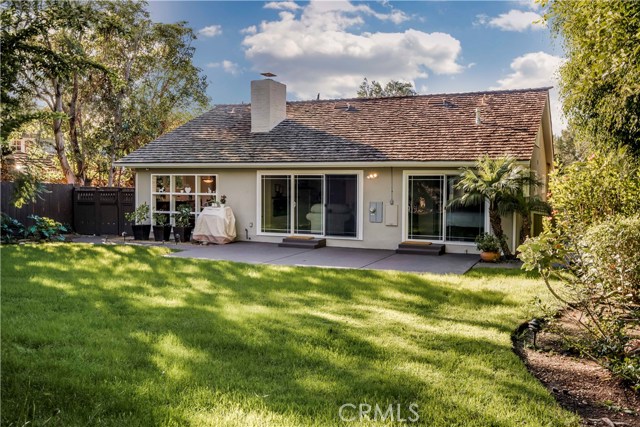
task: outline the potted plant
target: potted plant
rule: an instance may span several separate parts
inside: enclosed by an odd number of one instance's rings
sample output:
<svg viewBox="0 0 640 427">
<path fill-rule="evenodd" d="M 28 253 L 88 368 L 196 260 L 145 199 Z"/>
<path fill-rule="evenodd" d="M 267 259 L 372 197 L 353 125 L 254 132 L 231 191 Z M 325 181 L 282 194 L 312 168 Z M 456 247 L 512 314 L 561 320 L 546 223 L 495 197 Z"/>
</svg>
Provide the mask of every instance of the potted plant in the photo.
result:
<svg viewBox="0 0 640 427">
<path fill-rule="evenodd" d="M 142 224 L 147 221 L 148 222 L 150 209 L 148 204 L 145 202 L 137 207 L 133 212 L 125 213 L 125 218 L 127 221 L 132 223 L 132 228 L 135 240 L 148 240 L 150 234 L 151 228 L 151 224 Z"/>
<path fill-rule="evenodd" d="M 227 197 L 226 195 L 222 195 L 220 199 L 220 204 L 224 207 L 226 205 Z"/>
<path fill-rule="evenodd" d="M 181 242 L 186 242 L 190 241 L 190 236 L 192 231 L 191 220 L 191 206 L 184 204 L 177 207 L 177 213 L 173 215 L 175 220 L 174 231 L 174 235 L 178 235 Z"/>
<path fill-rule="evenodd" d="M 477 249 L 481 251 L 480 255 L 482 260 L 486 262 L 497 262 L 500 258 L 501 239 L 494 235 L 486 232 L 477 236 L 475 240 L 476 245 Z"/>
<path fill-rule="evenodd" d="M 154 240 L 157 241 L 169 241 L 170 237 L 171 230 L 171 226 L 169 222 L 169 217 L 167 214 L 155 213 L 153 215 L 153 220 L 155 225 L 153 226 Z"/>
</svg>

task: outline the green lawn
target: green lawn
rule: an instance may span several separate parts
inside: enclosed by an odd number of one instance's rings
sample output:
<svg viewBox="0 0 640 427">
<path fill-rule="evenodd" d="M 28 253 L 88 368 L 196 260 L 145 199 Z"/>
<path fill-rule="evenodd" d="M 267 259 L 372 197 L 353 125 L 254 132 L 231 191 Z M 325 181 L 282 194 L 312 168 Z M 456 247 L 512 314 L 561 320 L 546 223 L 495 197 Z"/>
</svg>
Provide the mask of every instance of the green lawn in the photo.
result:
<svg viewBox="0 0 640 427">
<path fill-rule="evenodd" d="M 111 425 L 278 426 L 341 425 L 337 411 L 346 403 L 399 408 L 401 418 L 412 416 L 408 405 L 416 403 L 420 426 L 577 426 L 577 418 L 561 409 L 511 350 L 510 332 L 532 314 L 530 302 L 544 288 L 541 282 L 518 271 L 476 270 L 464 276 L 417 275 L 391 272 L 261 266 L 223 262 L 166 258 L 162 248 L 52 244 L 3 247 L 1 303 L 2 425 L 35 426 Z M 387 420 L 367 423 L 347 422 L 343 425 L 393 425 L 387 412 Z M 352 419 L 358 412 L 346 406 L 342 415 Z"/>
</svg>

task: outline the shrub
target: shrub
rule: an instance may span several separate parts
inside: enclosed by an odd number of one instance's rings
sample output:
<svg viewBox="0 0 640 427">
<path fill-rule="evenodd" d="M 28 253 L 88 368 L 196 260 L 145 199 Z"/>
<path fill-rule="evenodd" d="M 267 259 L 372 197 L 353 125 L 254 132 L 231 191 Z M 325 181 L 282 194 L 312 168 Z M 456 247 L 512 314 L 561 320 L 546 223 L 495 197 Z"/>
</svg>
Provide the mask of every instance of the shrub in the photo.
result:
<svg viewBox="0 0 640 427">
<path fill-rule="evenodd" d="M 166 214 L 158 213 L 154 213 L 153 216 L 154 223 L 156 226 L 163 227 L 169 225 L 169 216 Z"/>
<path fill-rule="evenodd" d="M 31 239 L 38 241 L 65 241 L 64 233 L 68 232 L 68 229 L 60 223 L 48 217 L 41 217 L 36 215 L 32 215 L 27 218 L 34 220 L 35 224 L 26 228 L 26 236 Z"/>
<path fill-rule="evenodd" d="M 1 242 L 4 244 L 15 243 L 17 240 L 25 238 L 25 233 L 26 231 L 24 225 L 17 220 L 2 212 L 1 217 Z"/>
<path fill-rule="evenodd" d="M 540 236 L 527 240 L 519 249 L 524 270 L 538 270 L 552 294 L 563 303 L 580 312 L 578 323 L 586 333 L 586 337 L 564 334 L 569 346 L 575 348 L 604 365 L 636 387 L 640 387 L 639 364 L 627 363 L 627 359 L 637 360 L 637 356 L 630 356 L 627 346 L 631 339 L 632 332 L 640 326 L 640 214 L 628 217 L 617 216 L 586 229 L 582 235 L 548 227 Z M 558 279 L 562 285 L 552 284 L 552 279 Z"/>
<path fill-rule="evenodd" d="M 549 190 L 550 194 L 549 201 L 554 210 L 554 219 L 559 227 L 568 230 L 574 228 L 579 234 L 587 227 L 609 218 L 613 215 L 633 215 L 640 211 L 640 164 L 629 155 L 623 149 L 607 153 L 593 153 L 587 161 L 574 163 L 564 169 L 554 171 L 550 176 Z"/>
<path fill-rule="evenodd" d="M 500 252 L 501 244 L 501 239 L 494 235 L 486 232 L 479 235 L 475 238 L 475 242 L 478 250 L 485 252 Z"/>
<path fill-rule="evenodd" d="M 178 227 L 189 227 L 191 218 L 191 206 L 184 204 L 178 206 L 177 209 L 178 212 L 175 215 L 175 225 Z"/>
<path fill-rule="evenodd" d="M 137 207 L 133 212 L 129 212 L 124 214 L 126 220 L 135 224 L 141 224 L 145 222 L 149 219 L 150 207 L 146 202 Z"/>
</svg>

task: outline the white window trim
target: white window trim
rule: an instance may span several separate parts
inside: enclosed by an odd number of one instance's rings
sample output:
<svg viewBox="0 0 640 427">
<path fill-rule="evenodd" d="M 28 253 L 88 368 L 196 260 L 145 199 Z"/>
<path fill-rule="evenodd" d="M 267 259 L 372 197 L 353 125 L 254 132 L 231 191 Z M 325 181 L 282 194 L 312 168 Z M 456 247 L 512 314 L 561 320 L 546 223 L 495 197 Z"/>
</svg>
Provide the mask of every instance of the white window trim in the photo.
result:
<svg viewBox="0 0 640 427">
<path fill-rule="evenodd" d="M 163 173 L 153 173 L 149 175 L 150 179 L 149 187 L 150 189 L 150 220 L 153 225 L 153 214 L 157 212 L 154 206 L 154 197 L 157 195 L 168 195 L 171 204 L 171 197 L 177 195 L 193 195 L 195 198 L 195 211 L 190 212 L 196 218 L 198 217 L 202 209 L 198 210 L 200 203 L 200 196 L 218 196 L 219 182 L 219 175 L 215 173 Z M 193 192 L 189 193 L 178 193 L 172 191 L 175 185 L 174 178 L 177 176 L 195 176 L 195 187 Z M 216 191 L 210 193 L 206 192 L 196 192 L 200 178 L 204 176 L 209 177 L 215 177 L 216 187 Z M 155 191 L 155 176 L 169 176 L 170 178 L 169 191 L 161 192 Z M 160 211 L 163 213 L 169 215 L 172 225 L 174 220 L 173 215 L 178 212 L 174 209 L 169 211 Z M 138 186 L 138 174 L 136 174 L 136 189 Z M 136 207 L 137 205 L 137 201 L 138 193 L 136 190 Z"/>
<path fill-rule="evenodd" d="M 363 240 L 364 216 L 364 170 L 337 170 L 315 169 L 277 170 L 258 170 L 256 174 L 256 192 L 257 196 L 256 201 L 256 235 L 261 236 L 281 237 L 294 236 L 309 236 L 309 234 L 299 234 L 293 233 L 294 227 L 294 214 L 291 215 L 290 224 L 292 233 L 279 233 L 263 232 L 261 220 L 262 212 L 262 176 L 285 175 L 290 177 L 293 186 L 293 177 L 296 175 L 319 175 L 323 176 L 330 175 L 357 175 L 358 196 L 357 199 L 357 233 L 356 237 L 327 236 L 325 235 L 311 235 L 321 238 L 340 240 L 346 240 L 359 241 Z M 291 211 L 293 214 L 293 205 Z M 293 203 L 293 199 L 289 202 Z"/>
<path fill-rule="evenodd" d="M 414 241 L 418 242 L 426 240 L 420 239 L 409 239 L 408 236 L 408 177 L 413 175 L 433 177 L 444 177 L 443 196 L 443 201 L 447 201 L 447 189 L 446 180 L 447 176 L 452 176 L 461 174 L 458 170 L 451 170 L 441 169 L 439 170 L 403 170 L 402 193 L 402 198 L 403 202 L 402 209 L 402 241 Z M 427 240 L 437 243 L 468 246 L 476 246 L 473 242 L 450 241 L 446 240 Z M 489 228 L 488 202 L 485 202 L 485 210 L 484 214 L 485 218 L 484 231 L 487 232 Z M 443 209 L 442 217 L 443 231 L 443 236 L 446 237 L 445 227 L 446 221 L 446 209 Z"/>
</svg>

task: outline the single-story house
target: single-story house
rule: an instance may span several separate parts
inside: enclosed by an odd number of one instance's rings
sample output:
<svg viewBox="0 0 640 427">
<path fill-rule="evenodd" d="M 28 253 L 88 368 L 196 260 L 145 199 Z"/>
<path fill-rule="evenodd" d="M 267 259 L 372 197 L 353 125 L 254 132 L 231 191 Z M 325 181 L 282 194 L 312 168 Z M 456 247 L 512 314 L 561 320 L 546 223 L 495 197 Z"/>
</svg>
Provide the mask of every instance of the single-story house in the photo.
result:
<svg viewBox="0 0 640 427">
<path fill-rule="evenodd" d="M 194 217 L 211 201 L 224 195 L 235 214 L 239 239 L 275 243 L 293 235 L 322 237 L 328 246 L 363 248 L 395 249 L 402 241 L 445 243 L 447 253 L 477 253 L 473 240 L 479 233 L 490 230 L 487 205 L 447 209 L 447 202 L 460 194 L 454 187 L 462 166 L 470 166 L 481 156 L 514 156 L 519 162 L 532 168 L 544 183 L 553 165 L 553 147 L 548 88 L 360 99 L 286 101 L 286 85 L 270 79 L 251 81 L 251 104 L 220 105 L 119 160 L 117 164 L 136 171 L 136 205 L 147 201 L 153 212 L 173 213 L 180 204 L 190 204 Z M 502 219 L 511 248 L 521 225 L 515 214 Z"/>
</svg>

